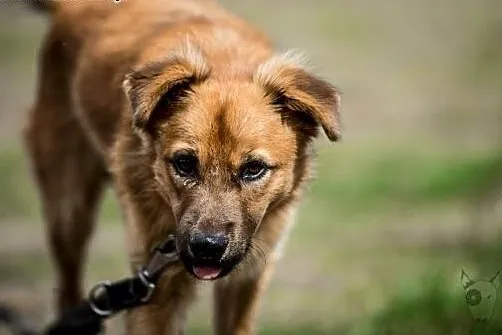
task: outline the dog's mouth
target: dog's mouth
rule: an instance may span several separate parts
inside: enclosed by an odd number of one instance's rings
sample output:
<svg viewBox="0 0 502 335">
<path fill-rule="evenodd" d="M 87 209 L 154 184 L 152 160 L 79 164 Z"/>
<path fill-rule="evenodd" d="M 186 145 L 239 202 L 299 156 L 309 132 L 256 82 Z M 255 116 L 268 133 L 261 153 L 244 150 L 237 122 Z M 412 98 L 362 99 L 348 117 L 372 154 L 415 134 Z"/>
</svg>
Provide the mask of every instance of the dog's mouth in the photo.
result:
<svg viewBox="0 0 502 335">
<path fill-rule="evenodd" d="M 193 273 L 198 279 L 205 280 L 212 280 L 218 278 L 220 274 L 221 274 L 223 269 L 221 267 L 215 266 L 193 266 Z"/>
<path fill-rule="evenodd" d="M 195 277 L 200 280 L 204 280 L 209 281 L 224 277 L 231 272 L 240 261 L 240 257 L 236 257 L 228 260 L 212 261 L 203 260 L 195 259 L 186 254 L 182 253 L 180 256 L 183 263 L 187 271 Z"/>
</svg>

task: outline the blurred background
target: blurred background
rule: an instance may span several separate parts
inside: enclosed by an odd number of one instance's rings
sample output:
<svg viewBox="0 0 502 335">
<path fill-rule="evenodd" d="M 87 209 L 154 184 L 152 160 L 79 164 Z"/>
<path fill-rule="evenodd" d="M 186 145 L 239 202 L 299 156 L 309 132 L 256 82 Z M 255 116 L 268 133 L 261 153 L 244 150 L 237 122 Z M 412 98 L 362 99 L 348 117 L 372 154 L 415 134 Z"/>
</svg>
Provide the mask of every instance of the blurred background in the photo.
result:
<svg viewBox="0 0 502 335">
<path fill-rule="evenodd" d="M 462 268 L 474 279 L 489 279 L 502 267 L 502 2 L 498 0 L 351 0 L 273 0 L 224 0 L 225 6 L 267 31 L 281 49 L 297 48 L 307 53 L 316 71 L 343 91 L 345 138 L 340 144 L 331 144 L 323 138 L 318 144 L 318 174 L 303 203 L 297 223 L 263 304 L 259 334 L 468 334 L 472 321 L 460 280 Z M 48 18 L 25 8 L 15 0 L 0 3 L 0 301 L 18 308 L 36 325 L 42 325 L 53 316 L 52 303 L 54 280 L 45 242 L 39 202 L 19 133 L 34 97 L 38 48 L 48 24 Z M 86 278 L 87 287 L 102 279 L 117 279 L 127 274 L 122 227 L 115 199 L 109 191 L 102 208 L 101 219 L 91 246 Z M 189 334 L 207 334 L 210 321 L 210 289 L 202 284 L 201 297 L 189 317 Z M 499 292 L 491 328 L 502 330 L 502 292 Z M 111 322 L 110 333 L 121 334 L 119 317 Z"/>
</svg>

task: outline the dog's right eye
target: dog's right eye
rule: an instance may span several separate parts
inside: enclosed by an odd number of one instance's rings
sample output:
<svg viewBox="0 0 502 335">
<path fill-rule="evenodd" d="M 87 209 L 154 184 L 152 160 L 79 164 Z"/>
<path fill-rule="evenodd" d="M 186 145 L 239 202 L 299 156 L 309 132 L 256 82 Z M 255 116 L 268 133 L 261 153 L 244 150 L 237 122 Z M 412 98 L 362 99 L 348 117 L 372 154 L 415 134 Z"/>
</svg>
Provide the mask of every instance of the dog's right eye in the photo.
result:
<svg viewBox="0 0 502 335">
<path fill-rule="evenodd" d="M 174 168 L 177 174 L 183 177 L 195 177 L 197 174 L 197 158 L 190 154 L 180 154 L 173 157 L 171 161 Z"/>
</svg>

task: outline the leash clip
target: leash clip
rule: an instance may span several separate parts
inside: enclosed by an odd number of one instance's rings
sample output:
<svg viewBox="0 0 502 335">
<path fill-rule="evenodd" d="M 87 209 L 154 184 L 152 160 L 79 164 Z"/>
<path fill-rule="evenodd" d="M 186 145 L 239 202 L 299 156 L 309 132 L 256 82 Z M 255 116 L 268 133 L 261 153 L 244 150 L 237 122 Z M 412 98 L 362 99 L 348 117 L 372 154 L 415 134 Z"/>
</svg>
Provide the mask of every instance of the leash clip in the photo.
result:
<svg viewBox="0 0 502 335">
<path fill-rule="evenodd" d="M 147 290 L 146 295 L 141 300 L 141 302 L 145 302 L 149 301 L 156 287 L 156 284 L 165 267 L 177 261 L 178 259 L 175 242 L 175 237 L 171 234 L 156 248 L 154 253 L 147 265 L 140 268 L 137 274 L 139 278 L 145 286 Z"/>
<path fill-rule="evenodd" d="M 97 315 L 105 317 L 109 316 L 114 312 L 110 307 L 110 303 L 108 295 L 108 289 L 111 285 L 110 281 L 104 281 L 95 285 L 91 290 L 88 298 L 90 307 Z M 105 309 L 97 306 L 98 299 L 103 300 L 107 300 L 109 308 Z"/>
<path fill-rule="evenodd" d="M 147 289 L 147 294 L 139 300 L 143 303 L 148 302 L 151 298 L 156 287 L 156 284 L 149 280 L 148 274 L 145 270 L 143 266 L 138 272 L 138 276 L 141 281 L 145 286 Z"/>
</svg>

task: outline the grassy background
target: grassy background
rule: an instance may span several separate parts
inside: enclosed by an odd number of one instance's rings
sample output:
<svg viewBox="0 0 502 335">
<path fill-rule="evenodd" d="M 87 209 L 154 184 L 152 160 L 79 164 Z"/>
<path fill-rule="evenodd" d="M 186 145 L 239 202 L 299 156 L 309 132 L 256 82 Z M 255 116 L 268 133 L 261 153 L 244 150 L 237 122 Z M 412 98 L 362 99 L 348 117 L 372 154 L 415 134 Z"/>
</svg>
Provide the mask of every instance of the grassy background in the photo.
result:
<svg viewBox="0 0 502 335">
<path fill-rule="evenodd" d="M 302 205 L 298 221 L 263 305 L 260 321 L 260 334 L 468 334 L 472 322 L 460 284 L 460 272 L 463 267 L 475 278 L 489 278 L 502 268 L 502 94 L 502 3 L 497 0 L 434 0 L 412 1 L 383 0 L 251 1 L 225 0 L 225 5 L 267 31 L 282 49 L 295 48 L 305 50 L 318 72 L 343 90 L 345 137 L 341 144 L 332 145 L 323 140 L 319 142 L 318 175 Z M 45 244 L 37 194 L 32 182 L 20 137 L 20 129 L 35 92 L 37 48 L 47 26 L 47 18 L 24 9 L 18 1 L 0 3 L 0 301 L 10 303 L 20 309 L 38 325 L 52 316 L 53 275 Z M 115 200 L 109 191 L 102 208 L 101 220 L 92 243 L 86 281 L 89 286 L 99 280 L 119 278 L 127 272 L 121 223 Z M 189 317 L 189 334 L 207 334 L 210 321 L 210 286 L 203 284 L 200 297 Z M 502 329 L 502 300 L 499 296 L 493 321 L 494 328 Z M 111 320 L 113 333 L 121 333 L 120 320 Z"/>
</svg>

